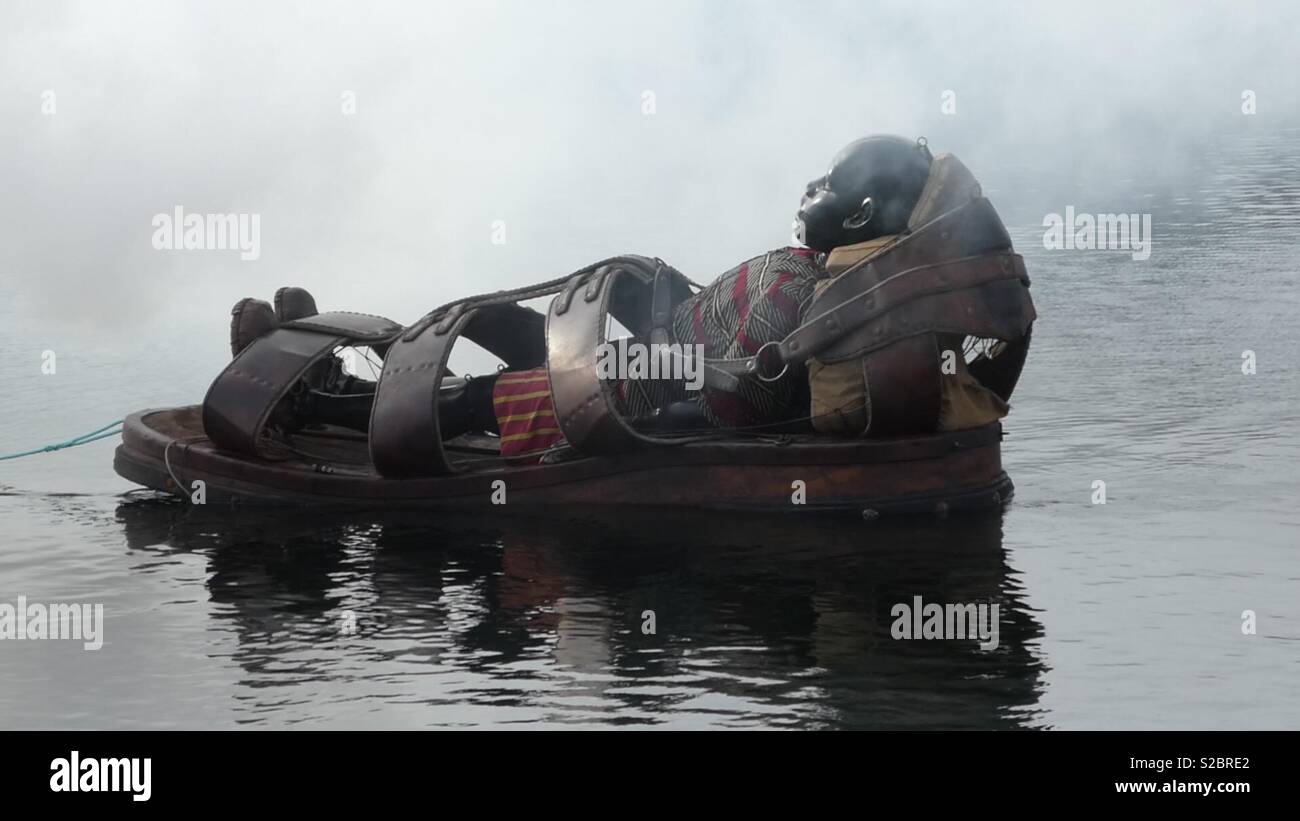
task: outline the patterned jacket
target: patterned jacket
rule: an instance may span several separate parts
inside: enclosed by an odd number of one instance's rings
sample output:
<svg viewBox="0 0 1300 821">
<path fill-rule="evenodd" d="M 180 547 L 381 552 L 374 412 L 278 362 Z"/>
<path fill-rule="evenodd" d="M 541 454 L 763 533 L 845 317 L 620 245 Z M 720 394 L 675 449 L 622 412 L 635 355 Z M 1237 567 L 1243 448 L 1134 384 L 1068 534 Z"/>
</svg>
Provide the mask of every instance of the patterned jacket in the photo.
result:
<svg viewBox="0 0 1300 821">
<path fill-rule="evenodd" d="M 753 356 L 764 343 L 783 339 L 799 325 L 802 315 L 813 297 L 815 283 L 828 275 L 819 255 L 806 248 L 785 247 L 754 257 L 732 268 L 690 299 L 677 306 L 673 318 L 674 341 L 686 345 L 702 345 L 706 359 L 730 359 Z M 792 366 L 782 378 L 768 383 L 753 377 L 743 377 L 735 393 L 709 387 L 689 394 L 680 382 L 624 382 L 620 388 L 627 414 L 634 415 L 677 400 L 694 399 L 712 424 L 723 429 L 773 424 L 809 416 L 806 371 Z"/>
</svg>

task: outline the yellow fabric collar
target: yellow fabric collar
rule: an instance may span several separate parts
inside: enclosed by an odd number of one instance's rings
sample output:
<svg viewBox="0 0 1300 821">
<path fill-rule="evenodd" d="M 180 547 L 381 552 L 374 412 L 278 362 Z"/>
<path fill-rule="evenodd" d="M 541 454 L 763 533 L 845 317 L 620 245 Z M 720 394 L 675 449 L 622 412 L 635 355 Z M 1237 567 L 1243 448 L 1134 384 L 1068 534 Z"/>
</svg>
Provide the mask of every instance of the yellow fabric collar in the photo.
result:
<svg viewBox="0 0 1300 821">
<path fill-rule="evenodd" d="M 898 239 L 898 235 L 887 235 L 859 243 L 837 247 L 830 252 L 826 262 L 826 268 L 832 277 L 836 276 L 856 264 L 866 259 L 876 256 Z"/>
</svg>

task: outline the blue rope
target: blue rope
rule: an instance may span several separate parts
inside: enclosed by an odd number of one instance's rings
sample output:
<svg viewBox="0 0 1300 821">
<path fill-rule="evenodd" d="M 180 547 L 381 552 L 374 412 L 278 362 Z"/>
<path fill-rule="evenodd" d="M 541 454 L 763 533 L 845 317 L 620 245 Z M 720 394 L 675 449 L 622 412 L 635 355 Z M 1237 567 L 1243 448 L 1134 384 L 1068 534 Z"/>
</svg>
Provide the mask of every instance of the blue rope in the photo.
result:
<svg viewBox="0 0 1300 821">
<path fill-rule="evenodd" d="M 37 454 L 50 452 L 85 444 L 121 434 L 120 426 L 124 420 L 118 420 L 109 424 L 90 432 L 66 441 L 23 452 L 0 456 L 0 461 L 8 460 Z M 109 430 L 116 427 L 116 430 Z"/>
</svg>

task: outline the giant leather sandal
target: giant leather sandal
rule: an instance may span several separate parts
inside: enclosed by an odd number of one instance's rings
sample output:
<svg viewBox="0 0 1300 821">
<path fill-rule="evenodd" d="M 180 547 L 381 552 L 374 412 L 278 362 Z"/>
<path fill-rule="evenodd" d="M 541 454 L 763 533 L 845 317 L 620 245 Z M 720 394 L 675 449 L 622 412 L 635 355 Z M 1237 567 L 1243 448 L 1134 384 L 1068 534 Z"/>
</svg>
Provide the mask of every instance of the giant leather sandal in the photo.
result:
<svg viewBox="0 0 1300 821">
<path fill-rule="evenodd" d="M 241 311 L 238 355 L 214 381 L 202 405 L 141 412 L 128 417 L 114 464 L 120 474 L 141 484 L 185 496 L 193 478 L 206 481 L 208 503 L 328 505 L 463 510 L 506 516 L 516 511 L 617 509 L 621 506 L 747 510 L 786 514 L 842 513 L 870 519 L 883 514 L 998 508 L 1013 492 L 1000 460 L 1001 422 L 935 433 L 939 340 L 948 334 L 1002 340 L 1001 353 L 969 370 L 1003 397 L 1015 389 L 1035 316 L 1024 266 L 990 203 L 968 186 L 940 186 L 919 223 L 885 250 L 846 270 L 817 295 L 803 325 L 753 358 L 708 363 L 705 381 L 723 387 L 750 373 L 772 377 L 794 361 L 860 362 L 872 412 L 862 436 L 715 430 L 685 433 L 666 423 L 645 425 L 623 415 L 612 383 L 597 372 L 597 350 L 613 320 L 640 339 L 665 340 L 673 308 L 699 288 L 661 260 L 633 255 L 614 257 L 538 285 L 456 300 L 405 327 L 383 317 L 349 312 L 317 313 L 306 292 L 281 291 L 268 329 L 266 307 L 249 304 Z M 459 378 L 447 368 L 452 348 L 463 337 L 496 355 L 508 370 L 545 369 L 565 455 L 524 465 L 506 460 L 481 411 L 492 381 Z M 383 359 L 379 382 L 346 390 L 318 376 L 343 346 L 366 346 Z M 522 303 L 549 296 L 545 314 Z M 667 408 L 663 421 L 683 409 Z"/>
</svg>

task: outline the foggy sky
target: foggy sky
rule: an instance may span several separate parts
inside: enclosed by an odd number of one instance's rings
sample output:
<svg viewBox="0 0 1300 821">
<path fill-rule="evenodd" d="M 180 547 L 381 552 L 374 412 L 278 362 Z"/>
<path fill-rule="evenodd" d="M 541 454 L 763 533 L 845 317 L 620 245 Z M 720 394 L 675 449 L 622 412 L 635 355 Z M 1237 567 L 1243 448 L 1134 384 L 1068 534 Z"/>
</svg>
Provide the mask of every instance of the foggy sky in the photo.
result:
<svg viewBox="0 0 1300 821">
<path fill-rule="evenodd" d="M 1282 3 L 715 2 L 560 2 L 436 3 L 5 3 L 0 9 L 0 299 L 13 299 L 30 321 L 57 329 L 97 329 L 107 336 L 156 332 L 162 317 L 193 319 L 204 332 L 223 327 L 229 304 L 246 294 L 268 298 L 283 283 L 311 287 L 323 308 L 377 312 L 407 323 L 447 299 L 558 276 L 611 253 L 658 254 L 697 280 L 708 281 L 741 259 L 788 242 L 797 195 L 842 143 L 873 131 L 927 136 L 936 151 L 954 150 L 981 177 L 1004 213 L 1018 204 L 1014 181 L 1060 179 L 1063 192 L 1132 175 L 1176 181 L 1188 154 L 1213 149 L 1215 133 L 1243 127 L 1240 92 L 1254 90 L 1259 113 L 1248 127 L 1277 128 L 1297 122 L 1300 6 Z M 154 251 L 150 218 L 178 205 L 189 211 L 261 214 L 261 258 L 253 263 L 224 251 Z M 492 221 L 505 220 L 506 245 L 491 244 Z M 956 116 L 939 111 L 944 90 L 956 92 Z M 340 113 L 345 89 L 356 93 L 356 115 Z M 45 90 L 55 92 L 56 114 L 41 113 Z M 655 114 L 642 113 L 644 91 L 654 92 Z"/>
</svg>

